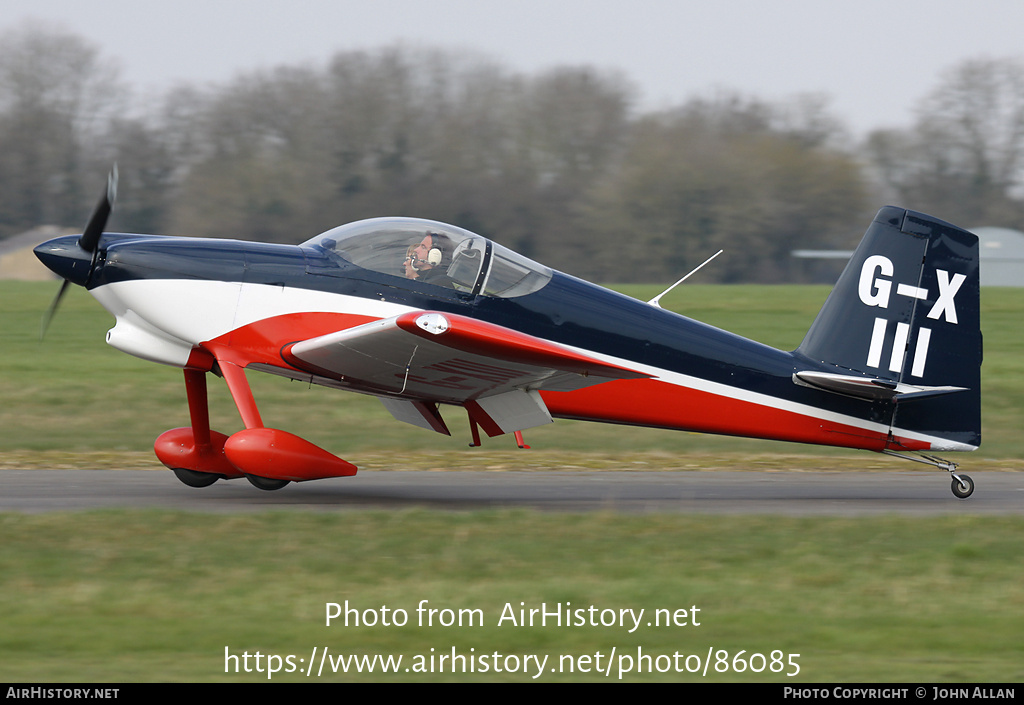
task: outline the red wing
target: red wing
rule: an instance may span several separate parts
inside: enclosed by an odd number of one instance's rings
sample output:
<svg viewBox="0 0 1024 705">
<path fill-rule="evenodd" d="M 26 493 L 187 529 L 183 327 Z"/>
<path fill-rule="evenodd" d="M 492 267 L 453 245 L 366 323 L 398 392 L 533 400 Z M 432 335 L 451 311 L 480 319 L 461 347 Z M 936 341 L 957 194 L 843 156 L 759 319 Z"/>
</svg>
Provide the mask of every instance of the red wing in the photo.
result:
<svg viewBox="0 0 1024 705">
<path fill-rule="evenodd" d="M 419 311 L 408 313 L 291 344 L 284 349 L 283 356 L 289 364 L 312 373 L 342 380 L 351 388 L 384 396 L 460 404 L 517 390 L 526 392 L 538 390 L 570 391 L 616 379 L 643 378 L 649 375 L 604 362 L 562 346 L 504 327 L 455 314 Z"/>
</svg>

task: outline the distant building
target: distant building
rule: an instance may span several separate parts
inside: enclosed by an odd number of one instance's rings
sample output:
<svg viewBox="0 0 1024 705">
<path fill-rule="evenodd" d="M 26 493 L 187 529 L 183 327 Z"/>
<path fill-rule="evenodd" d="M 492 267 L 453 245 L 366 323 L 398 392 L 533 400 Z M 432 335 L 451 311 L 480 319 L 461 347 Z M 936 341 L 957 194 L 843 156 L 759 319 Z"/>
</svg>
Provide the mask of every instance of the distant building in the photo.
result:
<svg viewBox="0 0 1024 705">
<path fill-rule="evenodd" d="M 978 227 L 970 230 L 979 237 L 980 274 L 982 286 L 1008 286 L 1019 287 L 1024 286 L 1024 233 L 1013 229 L 994 227 Z M 853 251 L 829 250 L 794 250 L 791 254 L 796 258 L 822 263 L 831 262 L 846 262 L 852 255 Z M 815 273 L 824 267 L 820 264 Z M 836 277 L 842 267 L 837 267 Z M 816 282 L 821 277 L 815 277 Z"/>
<path fill-rule="evenodd" d="M 1011 229 L 995 227 L 980 227 L 971 230 L 979 237 L 981 286 L 1024 286 L 1024 233 Z"/>
</svg>

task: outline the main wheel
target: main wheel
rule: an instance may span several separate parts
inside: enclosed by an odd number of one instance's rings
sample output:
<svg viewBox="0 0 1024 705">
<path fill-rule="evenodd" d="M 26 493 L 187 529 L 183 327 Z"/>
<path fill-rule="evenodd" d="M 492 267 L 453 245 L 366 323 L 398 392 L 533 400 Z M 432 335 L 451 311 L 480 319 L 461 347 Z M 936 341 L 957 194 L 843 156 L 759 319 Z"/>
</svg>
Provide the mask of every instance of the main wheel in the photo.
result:
<svg viewBox="0 0 1024 705">
<path fill-rule="evenodd" d="M 250 483 L 255 487 L 262 490 L 269 491 L 278 490 L 289 484 L 289 480 L 283 480 L 263 477 L 250 474 L 244 475 Z"/>
<path fill-rule="evenodd" d="M 972 479 L 966 475 L 960 473 L 959 480 L 955 477 L 952 479 L 951 486 L 952 493 L 958 498 L 965 499 L 972 495 L 975 485 Z"/>
<path fill-rule="evenodd" d="M 172 470 L 178 479 L 184 484 L 190 487 L 197 488 L 202 488 L 211 485 L 221 478 L 220 475 L 195 471 L 183 468 L 173 468 Z"/>
</svg>

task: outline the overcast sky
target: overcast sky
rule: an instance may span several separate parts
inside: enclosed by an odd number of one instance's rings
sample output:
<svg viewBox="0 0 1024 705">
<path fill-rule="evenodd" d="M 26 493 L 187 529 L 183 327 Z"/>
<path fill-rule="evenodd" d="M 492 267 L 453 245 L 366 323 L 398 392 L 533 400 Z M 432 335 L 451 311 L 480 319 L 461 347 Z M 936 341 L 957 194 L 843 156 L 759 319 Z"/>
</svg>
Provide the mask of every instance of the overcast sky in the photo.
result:
<svg viewBox="0 0 1024 705">
<path fill-rule="evenodd" d="M 833 111 L 860 135 L 873 128 L 910 125 L 914 101 L 936 85 L 944 69 L 967 57 L 1024 57 L 1024 0 L 255 0 L 2 0 L 1 29 L 10 29 L 29 19 L 56 23 L 98 45 L 104 57 L 118 61 L 124 78 L 141 93 L 167 88 L 177 82 L 202 83 L 226 81 L 239 72 L 285 64 L 322 64 L 337 51 L 378 48 L 400 43 L 474 51 L 519 71 L 532 73 L 558 65 L 586 65 L 618 71 L 637 87 L 637 107 L 646 110 L 679 104 L 691 96 L 722 88 L 773 100 L 805 92 L 824 92 L 831 97 Z"/>
</svg>

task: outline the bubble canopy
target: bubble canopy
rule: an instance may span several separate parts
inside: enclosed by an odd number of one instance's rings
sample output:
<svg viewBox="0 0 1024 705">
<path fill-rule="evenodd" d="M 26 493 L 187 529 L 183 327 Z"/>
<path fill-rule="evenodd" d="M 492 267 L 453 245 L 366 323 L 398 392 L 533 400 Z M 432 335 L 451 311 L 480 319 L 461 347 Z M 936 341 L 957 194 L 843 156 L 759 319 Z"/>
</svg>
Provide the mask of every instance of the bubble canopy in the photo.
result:
<svg viewBox="0 0 1024 705">
<path fill-rule="evenodd" d="M 461 228 L 436 221 L 412 218 L 376 218 L 351 223 L 331 229 L 303 243 L 304 247 L 316 248 L 361 268 L 418 282 L 455 290 L 469 294 L 503 298 L 522 296 L 539 290 L 551 280 L 552 270 L 488 239 Z"/>
</svg>

